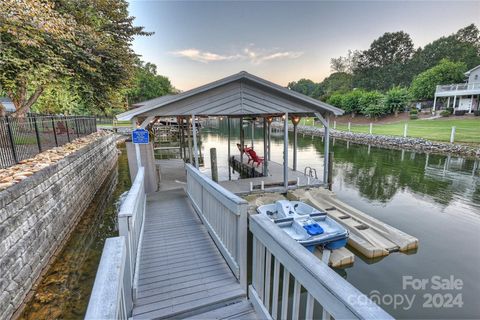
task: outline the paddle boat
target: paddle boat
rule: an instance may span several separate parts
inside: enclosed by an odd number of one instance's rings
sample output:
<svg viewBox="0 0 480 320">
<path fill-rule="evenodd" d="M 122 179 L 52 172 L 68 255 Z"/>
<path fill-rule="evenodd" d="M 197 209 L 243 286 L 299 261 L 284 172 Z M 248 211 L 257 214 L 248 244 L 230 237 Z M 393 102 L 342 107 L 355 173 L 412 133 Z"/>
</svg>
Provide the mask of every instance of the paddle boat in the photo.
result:
<svg viewBox="0 0 480 320">
<path fill-rule="evenodd" d="M 295 240 L 304 246 L 310 251 L 313 252 L 316 246 L 320 246 L 328 250 L 333 250 L 341 248 L 345 246 L 347 242 L 349 234 L 347 230 L 331 218 L 328 217 L 326 212 L 317 209 L 300 201 L 279 200 L 274 203 L 260 206 L 257 208 L 258 214 L 263 214 L 270 218 L 273 222 Z"/>
</svg>

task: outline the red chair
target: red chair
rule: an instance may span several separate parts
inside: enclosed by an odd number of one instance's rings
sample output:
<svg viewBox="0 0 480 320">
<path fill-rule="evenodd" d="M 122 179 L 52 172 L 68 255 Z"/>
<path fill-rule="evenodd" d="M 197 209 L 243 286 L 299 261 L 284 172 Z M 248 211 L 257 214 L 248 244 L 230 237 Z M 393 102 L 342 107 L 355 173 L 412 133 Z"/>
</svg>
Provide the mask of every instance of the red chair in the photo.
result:
<svg viewBox="0 0 480 320">
<path fill-rule="evenodd" d="M 261 164 L 263 163 L 264 159 L 263 157 L 259 157 L 253 149 L 248 149 L 247 151 L 246 149 L 246 153 L 249 157 L 249 161 L 248 162 L 249 164 L 251 160 L 252 161 L 252 165 L 256 163 L 257 163 L 257 167 Z"/>
</svg>

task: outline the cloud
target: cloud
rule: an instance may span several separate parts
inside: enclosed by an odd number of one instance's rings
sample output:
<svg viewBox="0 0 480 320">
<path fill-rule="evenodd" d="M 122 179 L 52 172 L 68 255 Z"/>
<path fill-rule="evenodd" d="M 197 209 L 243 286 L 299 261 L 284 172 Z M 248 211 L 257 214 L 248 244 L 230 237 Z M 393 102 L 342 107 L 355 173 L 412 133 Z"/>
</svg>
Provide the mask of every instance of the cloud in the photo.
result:
<svg viewBox="0 0 480 320">
<path fill-rule="evenodd" d="M 252 44 L 243 49 L 241 53 L 229 55 L 214 53 L 193 48 L 171 52 L 173 55 L 204 63 L 239 60 L 249 61 L 253 64 L 257 65 L 267 61 L 282 59 L 295 59 L 303 55 L 303 52 L 297 51 L 280 51 L 276 49 L 272 49 L 268 50 L 264 49 L 255 49 Z"/>
<path fill-rule="evenodd" d="M 176 51 L 171 53 L 176 56 L 183 57 L 196 61 L 204 63 L 219 61 L 232 60 L 240 58 L 239 56 L 235 56 L 233 55 L 229 56 L 212 53 L 207 51 L 203 51 L 196 49 L 193 48 L 189 49 L 182 50 Z"/>
</svg>

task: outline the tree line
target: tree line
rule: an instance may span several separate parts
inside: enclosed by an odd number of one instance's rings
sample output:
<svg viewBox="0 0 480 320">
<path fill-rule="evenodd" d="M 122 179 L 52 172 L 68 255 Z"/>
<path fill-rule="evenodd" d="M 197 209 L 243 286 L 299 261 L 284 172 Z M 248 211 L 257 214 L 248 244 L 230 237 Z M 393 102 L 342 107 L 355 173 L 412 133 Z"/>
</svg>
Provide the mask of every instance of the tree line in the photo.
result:
<svg viewBox="0 0 480 320">
<path fill-rule="evenodd" d="M 466 71 L 480 64 L 480 31 L 473 23 L 450 35 L 440 38 L 422 47 L 415 48 L 410 35 L 402 31 L 385 33 L 377 39 L 373 41 L 367 50 L 349 50 L 346 56 L 331 59 L 332 74 L 318 84 L 308 79 L 303 79 L 288 83 L 288 88 L 327 102 L 343 109 L 352 115 L 359 114 L 375 117 L 391 113 L 397 113 L 405 108 L 412 100 L 421 101 L 432 100 L 434 96 L 436 85 L 463 82 Z"/>
<path fill-rule="evenodd" d="M 87 1 L 65 0 L 1 0 L 0 5 L 0 95 L 10 97 L 16 109 L 13 115 L 22 116 L 29 112 L 76 114 L 99 114 L 110 115 L 125 109 L 126 105 L 176 91 L 167 78 L 157 75 L 155 65 L 141 61 L 131 47 L 134 36 L 148 36 L 153 34 L 145 31 L 143 27 L 134 25 L 134 17 L 129 15 L 127 0 L 93 0 Z M 4 113 L 4 108 L 0 103 L 0 114 Z"/>
</svg>

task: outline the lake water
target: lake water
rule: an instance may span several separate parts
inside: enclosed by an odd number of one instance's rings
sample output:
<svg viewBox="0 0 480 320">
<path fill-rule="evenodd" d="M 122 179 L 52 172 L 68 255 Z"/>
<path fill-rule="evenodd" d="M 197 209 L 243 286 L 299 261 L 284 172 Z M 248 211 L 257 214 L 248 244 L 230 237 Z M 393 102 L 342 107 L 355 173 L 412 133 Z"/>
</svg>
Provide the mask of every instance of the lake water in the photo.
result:
<svg viewBox="0 0 480 320">
<path fill-rule="evenodd" d="M 334 179 L 333 190 L 341 200 L 419 239 L 419 249 L 413 254 L 393 253 L 382 259 L 368 260 L 356 254 L 354 266 L 335 270 L 361 291 L 380 303 L 383 308 L 396 318 L 480 318 L 480 212 L 480 166 L 478 160 L 424 154 L 412 152 L 383 149 L 337 140 L 331 143 L 334 158 L 333 175 Z M 226 125 L 222 121 L 217 128 L 202 129 L 201 149 L 205 159 L 204 173 L 210 174 L 209 148 L 216 147 L 220 180 L 228 180 L 227 145 Z M 323 170 L 323 138 L 298 135 L 298 168 L 301 172 L 306 165 L 315 168 L 321 177 Z M 281 163 L 283 156 L 283 139 L 272 137 L 272 160 Z M 262 128 L 255 128 L 254 147 L 263 155 Z M 236 155 L 239 130 L 238 125 L 232 125 L 231 153 Z M 438 281 L 449 279 L 447 284 L 454 283 L 456 288 L 446 287 L 438 288 Z M 251 145 L 251 128 L 246 128 L 245 144 Z M 412 279 L 416 285 L 423 279 L 426 286 L 412 288 Z M 292 148 L 290 144 L 289 163 L 292 163 Z"/>
<path fill-rule="evenodd" d="M 123 193 L 129 189 L 131 185 L 125 146 L 118 148 L 122 151 L 117 162 L 117 166 L 113 169 L 74 229 L 61 252 L 49 268 L 36 289 L 33 290 L 33 297 L 27 305 L 19 319 L 83 319 L 85 314 L 106 237 L 118 236 L 117 223 L 117 211 L 118 201 Z"/>
</svg>

